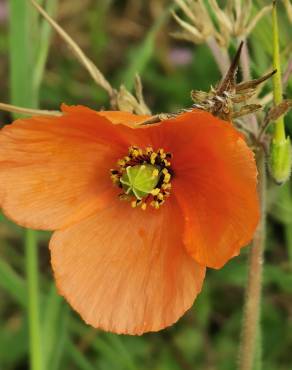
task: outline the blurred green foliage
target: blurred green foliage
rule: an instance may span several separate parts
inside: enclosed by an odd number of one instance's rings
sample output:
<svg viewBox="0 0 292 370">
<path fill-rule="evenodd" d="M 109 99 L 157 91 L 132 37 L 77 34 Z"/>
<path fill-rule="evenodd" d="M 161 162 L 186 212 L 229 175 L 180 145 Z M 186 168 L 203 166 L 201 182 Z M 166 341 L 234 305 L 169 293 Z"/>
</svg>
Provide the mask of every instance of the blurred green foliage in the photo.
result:
<svg viewBox="0 0 292 370">
<path fill-rule="evenodd" d="M 243 302 L 243 296 L 246 279 L 247 249 L 220 270 L 209 270 L 204 287 L 194 306 L 175 326 L 158 333 L 147 334 L 141 337 L 119 336 L 94 330 L 86 325 L 56 293 L 51 271 L 47 246 L 49 233 L 41 233 L 39 242 L 41 278 L 41 319 L 45 359 L 48 370 L 189 370 L 193 369 L 212 370 L 234 370 L 237 358 Z M 193 88 L 206 90 L 221 77 L 206 45 L 197 46 L 173 40 L 169 35 L 177 26 L 165 12 L 171 1 L 99 0 L 60 0 L 57 17 L 59 22 L 97 64 L 111 82 L 117 87 L 121 82 L 132 88 L 135 72 L 142 74 L 146 101 L 154 112 L 173 111 L 191 105 L 190 92 Z M 263 310 L 263 348 L 264 370 L 292 370 L 292 189 L 291 181 L 280 188 L 270 183 L 268 197 L 269 219 L 265 263 Z M 23 230 L 2 217 L 0 225 L 0 370 L 19 370 L 28 369 L 28 338 L 26 308 L 26 286 L 24 270 Z M 47 109 L 57 109 L 62 101 L 68 104 L 82 104 L 98 109 L 108 106 L 107 96 L 97 88 L 60 39 L 54 34 L 40 94 L 40 106 Z M 271 20 L 269 16 L 259 22 L 249 40 L 252 62 L 253 78 L 262 75 L 272 65 Z M 5 2 L 0 2 L 0 74 L 1 80 L 0 101 L 9 102 L 8 59 L 8 15 L 5 9 Z M 291 50 L 291 29 L 284 8 L 279 8 L 283 70 L 285 70 Z M 254 12 L 270 1 L 256 0 L 254 4 Z M 291 114 L 286 117 L 287 129 L 292 136 Z M 12 118 L 4 112 L 0 121 L 7 124 Z M 290 78 L 286 91 L 287 97 L 292 95 L 292 82 Z M 264 92 L 271 91 L 271 84 L 267 83 Z"/>
</svg>

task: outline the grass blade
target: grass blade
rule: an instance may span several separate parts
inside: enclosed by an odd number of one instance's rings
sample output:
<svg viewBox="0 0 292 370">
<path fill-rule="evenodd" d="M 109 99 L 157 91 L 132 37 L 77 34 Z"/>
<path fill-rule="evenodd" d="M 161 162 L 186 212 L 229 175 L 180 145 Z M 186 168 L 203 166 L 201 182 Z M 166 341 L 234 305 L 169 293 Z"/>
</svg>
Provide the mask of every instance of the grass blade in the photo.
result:
<svg viewBox="0 0 292 370">
<path fill-rule="evenodd" d="M 24 307 L 27 303 L 27 299 L 25 282 L 4 260 L 0 259 L 0 287 L 9 293 L 20 305 Z"/>
</svg>

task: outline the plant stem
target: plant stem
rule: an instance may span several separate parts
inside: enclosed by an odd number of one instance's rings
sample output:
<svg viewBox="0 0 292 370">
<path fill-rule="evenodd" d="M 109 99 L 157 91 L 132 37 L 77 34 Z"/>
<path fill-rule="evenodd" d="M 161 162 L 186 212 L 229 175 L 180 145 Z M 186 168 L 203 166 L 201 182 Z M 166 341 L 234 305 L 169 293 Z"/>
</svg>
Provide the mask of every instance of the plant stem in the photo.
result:
<svg viewBox="0 0 292 370">
<path fill-rule="evenodd" d="M 206 42 L 211 52 L 222 76 L 226 76 L 225 75 L 230 64 L 230 59 L 226 50 L 220 47 L 214 37 L 209 37 Z"/>
<path fill-rule="evenodd" d="M 29 108 L 36 108 L 38 104 L 38 90 L 33 88 L 33 70 L 35 54 L 34 49 L 35 41 L 32 34 L 33 26 L 36 26 L 36 19 L 31 13 L 31 6 L 28 1 L 9 0 L 10 10 L 10 75 L 11 103 Z M 27 279 L 27 287 L 29 334 L 30 366 L 30 370 L 43 370 L 42 363 L 41 333 L 39 309 L 38 272 L 38 256 L 36 232 L 26 229 L 24 242 L 25 246 L 26 269 Z"/>
<path fill-rule="evenodd" d="M 241 341 L 239 359 L 239 370 L 252 370 L 254 367 L 255 359 L 257 359 L 257 369 L 259 369 L 259 359 L 255 352 L 259 351 L 260 341 L 258 340 L 261 336 L 260 334 L 261 298 L 261 294 L 263 267 L 263 255 L 265 240 L 266 206 L 266 177 L 265 158 L 264 151 L 260 150 L 257 157 L 257 161 L 259 176 L 258 188 L 261 213 L 261 218 L 254 237 L 250 251 L 248 281 L 246 291 L 244 315 L 243 320 Z"/>
<path fill-rule="evenodd" d="M 243 80 L 246 81 L 250 80 L 251 78 L 250 63 L 250 59 L 247 41 L 246 39 L 241 40 L 244 42 L 242 49 L 241 57 L 240 62 L 242 70 Z M 256 135 L 258 134 L 258 125 L 257 120 L 255 114 L 251 114 L 250 116 L 244 118 L 244 120 L 248 125 L 252 132 Z M 239 41 L 238 45 L 241 42 Z"/>
<path fill-rule="evenodd" d="M 38 370 L 42 369 L 42 359 L 41 338 L 40 321 L 39 306 L 38 267 L 38 257 L 37 240 L 35 231 L 31 230 L 25 230 L 26 266 L 27 281 L 28 291 L 28 306 L 29 326 L 30 348 L 30 364 L 31 370 Z"/>
<path fill-rule="evenodd" d="M 273 77 L 273 84 L 274 104 L 276 105 L 282 102 L 282 92 L 281 69 L 280 57 L 279 44 L 279 34 L 277 17 L 277 13 L 276 2 L 274 2 L 272 12 L 273 36 L 273 65 L 274 69 L 277 69 L 277 73 Z M 278 142 L 285 141 L 286 137 L 285 133 L 284 118 L 280 117 L 275 123 L 274 140 Z"/>
</svg>

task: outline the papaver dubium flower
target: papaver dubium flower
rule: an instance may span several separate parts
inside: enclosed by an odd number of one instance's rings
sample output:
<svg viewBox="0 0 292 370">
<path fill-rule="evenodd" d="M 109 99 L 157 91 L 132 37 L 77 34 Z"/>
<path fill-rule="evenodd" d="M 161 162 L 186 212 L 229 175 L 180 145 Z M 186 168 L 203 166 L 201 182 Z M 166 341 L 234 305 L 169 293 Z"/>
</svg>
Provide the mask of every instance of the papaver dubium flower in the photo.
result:
<svg viewBox="0 0 292 370">
<path fill-rule="evenodd" d="M 256 182 L 257 172 L 253 154 L 242 137 L 231 124 L 202 111 L 195 110 L 154 125 L 138 126 L 146 117 L 120 112 L 96 112 L 87 108 L 63 106 L 63 116 L 20 119 L 2 129 L 0 135 L 0 201 L 4 214 L 19 224 L 34 229 L 55 230 L 50 242 L 52 266 L 59 291 L 87 323 L 95 327 L 118 333 L 139 334 L 149 331 L 156 331 L 172 324 L 191 306 L 201 289 L 206 267 L 220 268 L 252 239 L 259 215 Z"/>
</svg>

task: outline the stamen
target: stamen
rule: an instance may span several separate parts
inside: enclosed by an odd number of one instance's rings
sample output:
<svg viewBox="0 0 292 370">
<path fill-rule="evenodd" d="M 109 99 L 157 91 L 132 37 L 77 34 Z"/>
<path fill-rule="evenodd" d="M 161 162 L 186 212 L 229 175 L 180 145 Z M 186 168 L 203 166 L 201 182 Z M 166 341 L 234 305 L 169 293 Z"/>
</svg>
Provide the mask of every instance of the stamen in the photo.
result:
<svg viewBox="0 0 292 370">
<path fill-rule="evenodd" d="M 154 165 L 155 163 L 156 158 L 158 154 L 154 152 L 153 152 L 150 157 L 150 163 Z"/>
<path fill-rule="evenodd" d="M 149 204 L 156 209 L 160 208 L 170 194 L 171 184 L 171 180 L 173 173 L 169 159 L 172 159 L 172 153 L 165 152 L 162 147 L 155 151 L 152 147 L 148 147 L 143 150 L 135 146 L 130 146 L 128 153 L 125 157 L 118 160 L 117 164 L 117 168 L 111 170 L 111 179 L 115 185 L 122 189 L 122 194 L 118 197 L 122 200 L 130 201 L 131 207 L 135 208 L 139 206 L 142 210 L 146 210 Z"/>
<path fill-rule="evenodd" d="M 160 188 L 156 188 L 152 190 L 151 193 L 154 197 L 155 196 L 159 194 L 160 190 Z"/>
</svg>

